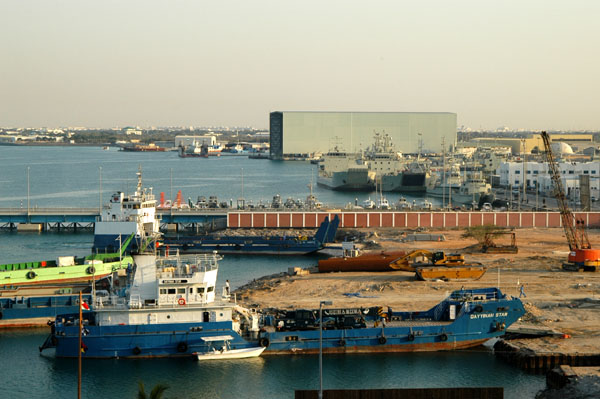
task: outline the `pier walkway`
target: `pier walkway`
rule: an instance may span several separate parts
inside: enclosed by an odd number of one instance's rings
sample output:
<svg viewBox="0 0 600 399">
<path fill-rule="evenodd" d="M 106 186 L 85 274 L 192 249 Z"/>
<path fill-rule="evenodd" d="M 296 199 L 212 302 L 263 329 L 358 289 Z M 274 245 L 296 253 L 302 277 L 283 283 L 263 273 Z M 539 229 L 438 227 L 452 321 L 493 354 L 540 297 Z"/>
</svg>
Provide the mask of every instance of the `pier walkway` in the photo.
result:
<svg viewBox="0 0 600 399">
<path fill-rule="evenodd" d="M 327 216 L 331 220 L 337 215 L 340 219 L 340 227 L 345 228 L 391 227 L 400 228 L 461 228 L 491 224 L 499 226 L 517 228 L 540 227 L 562 227 L 560 213 L 556 212 L 515 211 L 499 212 L 457 211 L 419 211 L 369 210 L 346 210 L 336 209 L 312 211 L 294 210 L 260 210 L 246 211 L 226 209 L 175 209 L 171 210 L 158 210 L 157 214 L 161 221 L 161 228 L 165 228 L 194 229 L 209 225 L 224 228 L 316 228 Z M 41 230 L 49 228 L 92 228 L 99 215 L 99 208 L 35 208 L 0 208 L 0 228 L 16 228 L 21 224 L 41 225 Z M 600 228 L 600 212 L 575 212 L 576 218 L 584 220 L 588 228 Z"/>
<path fill-rule="evenodd" d="M 22 224 L 42 225 L 43 229 L 50 228 L 84 228 L 93 227 L 100 214 L 99 208 L 44 208 L 32 207 L 30 208 L 0 208 L 0 228 L 16 228 Z M 157 214 L 161 221 L 162 227 L 171 224 L 176 224 L 184 228 L 194 227 L 196 225 L 218 224 L 225 228 L 227 216 L 227 210 L 221 209 L 204 209 L 200 210 L 188 209 L 177 210 L 158 210 Z"/>
</svg>

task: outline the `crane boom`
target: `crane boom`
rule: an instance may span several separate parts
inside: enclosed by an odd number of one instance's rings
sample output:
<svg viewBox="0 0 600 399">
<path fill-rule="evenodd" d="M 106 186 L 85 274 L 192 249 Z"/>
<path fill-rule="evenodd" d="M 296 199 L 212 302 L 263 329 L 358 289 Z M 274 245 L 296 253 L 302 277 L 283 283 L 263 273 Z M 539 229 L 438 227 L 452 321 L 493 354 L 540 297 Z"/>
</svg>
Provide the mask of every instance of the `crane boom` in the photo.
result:
<svg viewBox="0 0 600 399">
<path fill-rule="evenodd" d="M 582 247 L 579 242 L 574 225 L 574 216 L 568 207 L 559 170 L 558 165 L 554 157 L 547 132 L 543 131 L 541 134 L 545 149 L 545 154 L 554 188 L 554 195 L 557 200 L 564 230 L 566 235 L 570 250 L 581 249 Z"/>
</svg>

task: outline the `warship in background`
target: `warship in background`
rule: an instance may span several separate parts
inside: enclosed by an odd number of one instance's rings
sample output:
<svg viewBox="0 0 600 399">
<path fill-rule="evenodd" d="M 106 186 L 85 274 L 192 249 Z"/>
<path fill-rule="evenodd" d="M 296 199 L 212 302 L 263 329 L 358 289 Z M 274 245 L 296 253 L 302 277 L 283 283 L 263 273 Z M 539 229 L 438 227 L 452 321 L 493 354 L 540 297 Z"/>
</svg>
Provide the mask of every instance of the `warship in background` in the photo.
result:
<svg viewBox="0 0 600 399">
<path fill-rule="evenodd" d="M 341 191 L 375 191 L 377 184 L 382 192 L 426 192 L 430 179 L 429 166 L 426 160 L 421 159 L 420 155 L 415 159 L 405 157 L 395 149 L 390 136 L 386 132 L 382 134 L 375 132 L 373 144 L 364 152 L 356 153 L 350 153 L 340 150 L 338 146 L 323 156 L 319 171 L 318 184 L 329 189 Z"/>
</svg>

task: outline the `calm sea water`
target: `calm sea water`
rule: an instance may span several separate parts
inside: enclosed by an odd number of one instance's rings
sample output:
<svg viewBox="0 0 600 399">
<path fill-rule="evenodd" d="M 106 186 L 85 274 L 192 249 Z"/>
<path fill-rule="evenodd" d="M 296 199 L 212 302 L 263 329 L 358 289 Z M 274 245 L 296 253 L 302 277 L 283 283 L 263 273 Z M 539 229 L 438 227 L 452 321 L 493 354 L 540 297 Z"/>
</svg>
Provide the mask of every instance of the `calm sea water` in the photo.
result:
<svg viewBox="0 0 600 399">
<path fill-rule="evenodd" d="M 139 165 L 143 167 L 145 184 L 167 193 L 181 189 L 184 197 L 216 195 L 223 200 L 241 196 L 242 168 L 244 179 L 244 196 L 255 201 L 269 199 L 278 192 L 283 197 L 304 198 L 308 192 L 307 185 L 315 171 L 314 165 L 300 162 L 274 162 L 236 157 L 201 159 L 179 159 L 175 153 L 126 153 L 95 148 L 31 147 L 0 147 L 0 207 L 27 207 L 27 167 L 29 167 L 30 206 L 80 206 L 93 207 L 99 205 L 100 167 L 102 167 L 102 184 L 103 202 L 115 190 L 132 191 L 135 185 L 135 173 Z M 286 356 L 208 363 L 177 359 L 147 360 L 89 360 L 84 362 L 83 397 L 136 397 L 138 381 L 144 381 L 148 391 L 157 383 L 168 384 L 165 398 L 292 398 L 294 389 L 317 389 L 319 381 L 317 356 Z M 544 377 L 526 374 L 501 362 L 484 348 L 469 351 L 432 353 L 324 356 L 324 388 L 386 388 L 474 386 L 503 386 L 506 398 L 533 397 L 544 385 Z M 47 350 L 42 357 L 37 350 L 48 332 L 44 329 L 0 331 L 0 396 L 14 398 L 75 397 L 77 385 L 77 361 L 56 358 Z M 93 237 L 90 233 L 18 233 L 0 231 L 0 263 L 29 260 L 52 259 L 60 255 L 89 255 Z M 246 257 L 226 256 L 221 263 L 219 282 L 229 279 L 234 288 L 260 276 L 285 271 L 290 267 L 316 264 L 316 257 Z M 343 194 L 315 188 L 316 194 L 323 202 L 340 205 L 353 200 L 357 194 Z M 370 194 L 363 194 L 358 197 L 360 202 Z"/>
</svg>

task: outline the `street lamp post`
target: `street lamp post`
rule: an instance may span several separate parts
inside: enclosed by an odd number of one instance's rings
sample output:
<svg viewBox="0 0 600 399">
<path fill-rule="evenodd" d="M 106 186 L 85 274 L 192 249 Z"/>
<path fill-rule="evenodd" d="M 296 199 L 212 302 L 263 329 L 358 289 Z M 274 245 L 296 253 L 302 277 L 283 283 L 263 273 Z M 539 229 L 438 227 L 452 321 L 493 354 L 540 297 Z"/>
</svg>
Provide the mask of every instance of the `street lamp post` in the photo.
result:
<svg viewBox="0 0 600 399">
<path fill-rule="evenodd" d="M 28 165 L 27 170 L 27 223 L 29 223 L 30 213 L 30 168 Z"/>
<path fill-rule="evenodd" d="M 332 305 L 332 301 L 320 301 L 319 308 L 319 366 L 319 373 L 320 385 L 318 397 L 319 399 L 323 399 L 323 377 L 322 354 L 322 313 L 323 305 L 330 306 Z"/>
<path fill-rule="evenodd" d="M 101 215 L 102 213 L 102 166 L 99 166 L 99 207 L 100 217 L 103 215 Z"/>
</svg>

